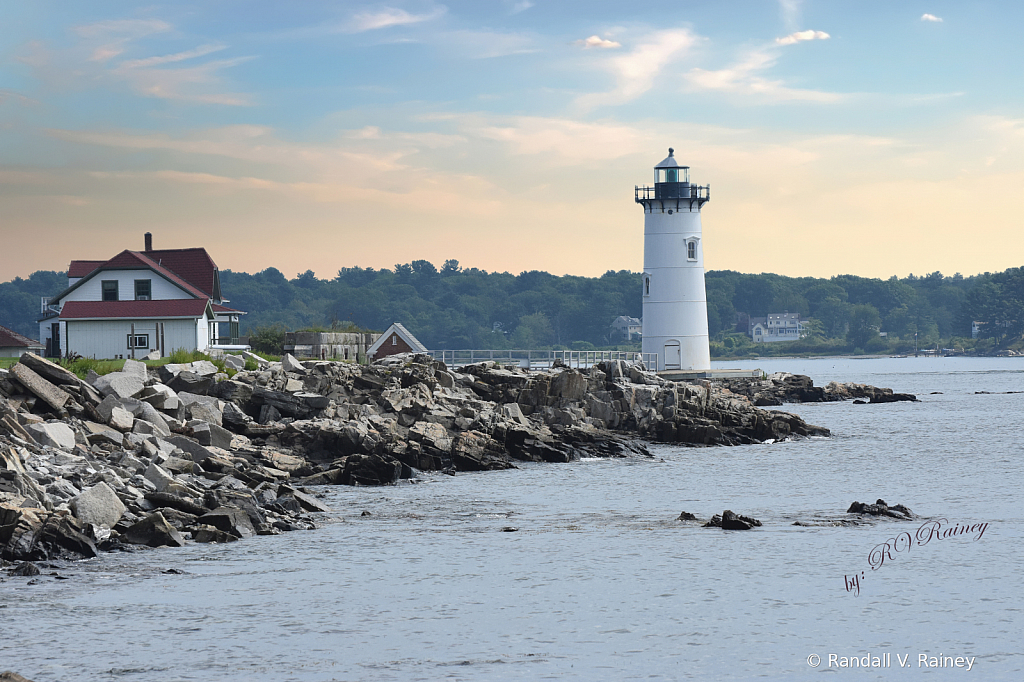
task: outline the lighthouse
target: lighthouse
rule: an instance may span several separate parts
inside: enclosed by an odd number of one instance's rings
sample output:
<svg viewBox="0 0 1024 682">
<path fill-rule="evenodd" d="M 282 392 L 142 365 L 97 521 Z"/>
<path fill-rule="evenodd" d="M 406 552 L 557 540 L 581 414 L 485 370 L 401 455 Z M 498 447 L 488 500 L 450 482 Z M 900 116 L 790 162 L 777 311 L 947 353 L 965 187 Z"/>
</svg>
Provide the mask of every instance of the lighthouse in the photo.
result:
<svg viewBox="0 0 1024 682">
<path fill-rule="evenodd" d="M 691 185 L 688 166 L 681 166 L 674 157 L 674 150 L 670 147 L 668 157 L 655 166 L 654 187 L 635 187 L 635 201 L 644 208 L 644 266 L 642 278 L 643 327 L 642 353 L 658 355 L 658 370 L 710 371 L 710 357 L 701 222 L 701 208 L 709 199 L 709 186 Z"/>
</svg>

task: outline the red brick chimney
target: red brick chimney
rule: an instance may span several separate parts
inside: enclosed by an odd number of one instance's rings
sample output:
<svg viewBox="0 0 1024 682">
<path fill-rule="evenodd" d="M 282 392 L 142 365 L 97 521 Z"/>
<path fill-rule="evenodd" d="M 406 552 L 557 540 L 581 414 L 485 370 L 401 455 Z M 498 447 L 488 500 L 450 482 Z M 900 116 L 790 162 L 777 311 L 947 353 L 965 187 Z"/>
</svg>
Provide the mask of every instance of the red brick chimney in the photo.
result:
<svg viewBox="0 0 1024 682">
<path fill-rule="evenodd" d="M 148 232 L 144 234 L 145 238 L 145 251 L 147 252 L 152 251 L 152 234 Z"/>
</svg>

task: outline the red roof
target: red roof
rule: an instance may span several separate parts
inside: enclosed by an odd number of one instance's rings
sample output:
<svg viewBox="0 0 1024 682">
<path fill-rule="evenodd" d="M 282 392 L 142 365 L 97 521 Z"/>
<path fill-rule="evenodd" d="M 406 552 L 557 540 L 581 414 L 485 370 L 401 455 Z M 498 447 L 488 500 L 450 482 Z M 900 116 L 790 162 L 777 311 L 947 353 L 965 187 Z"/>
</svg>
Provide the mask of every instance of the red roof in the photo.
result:
<svg viewBox="0 0 1024 682">
<path fill-rule="evenodd" d="M 155 250 L 140 252 L 154 262 L 175 273 L 183 279 L 204 292 L 208 297 L 217 298 L 215 288 L 217 266 L 204 248 Z"/>
<path fill-rule="evenodd" d="M 197 318 L 203 315 L 209 302 L 206 298 L 200 299 L 155 300 L 143 301 L 132 300 L 124 301 L 67 301 L 60 312 L 60 319 L 131 318 L 153 318 L 158 317 L 175 318 L 190 317 Z"/>
<path fill-rule="evenodd" d="M 75 260 L 70 263 L 67 276 L 70 278 L 82 278 L 96 270 L 101 265 L 106 261 L 97 261 Z"/>
<path fill-rule="evenodd" d="M 3 326 L 0 326 L 0 347 L 19 347 L 44 348 L 43 344 L 28 338 Z"/>
<path fill-rule="evenodd" d="M 212 308 L 215 313 L 220 313 L 224 312 L 231 313 L 235 313 L 246 314 L 241 311 L 217 304 L 212 304 Z"/>
<path fill-rule="evenodd" d="M 139 260 L 133 260 L 124 254 L 132 254 L 142 258 L 145 267 L 155 267 L 160 274 L 174 273 L 173 281 L 178 283 L 185 282 L 192 290 L 198 290 L 201 297 L 216 298 L 216 275 L 217 267 L 204 248 L 190 248 L 188 249 L 154 250 L 139 252 L 127 250 L 119 254 L 109 261 L 89 261 L 81 260 L 71 261 L 68 272 L 68 278 L 82 278 L 102 267 L 129 267 L 139 264 Z"/>
<path fill-rule="evenodd" d="M 145 253 L 125 250 L 100 266 L 101 269 L 130 268 L 140 267 L 153 270 L 198 298 L 210 298 L 210 294 L 185 280 L 167 268 L 160 265 L 152 259 Z"/>
</svg>

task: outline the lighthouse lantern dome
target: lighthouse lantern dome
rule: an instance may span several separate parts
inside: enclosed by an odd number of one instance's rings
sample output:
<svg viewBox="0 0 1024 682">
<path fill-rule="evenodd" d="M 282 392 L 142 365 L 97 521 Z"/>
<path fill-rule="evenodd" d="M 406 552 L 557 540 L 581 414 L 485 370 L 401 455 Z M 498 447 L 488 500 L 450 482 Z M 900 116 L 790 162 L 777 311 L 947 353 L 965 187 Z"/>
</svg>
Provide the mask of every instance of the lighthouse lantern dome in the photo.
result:
<svg viewBox="0 0 1024 682">
<path fill-rule="evenodd" d="M 685 183 L 689 184 L 689 166 L 680 166 L 674 156 L 674 148 L 669 148 L 669 156 L 655 166 L 655 184 L 668 183 Z"/>
</svg>

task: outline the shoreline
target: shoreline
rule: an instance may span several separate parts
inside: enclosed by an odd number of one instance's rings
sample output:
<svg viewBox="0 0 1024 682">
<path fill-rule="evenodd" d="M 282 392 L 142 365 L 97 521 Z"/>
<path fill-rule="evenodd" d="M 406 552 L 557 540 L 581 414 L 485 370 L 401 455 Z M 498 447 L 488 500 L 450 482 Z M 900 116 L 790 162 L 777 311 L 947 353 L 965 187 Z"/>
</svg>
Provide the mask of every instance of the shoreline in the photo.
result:
<svg viewBox="0 0 1024 682">
<path fill-rule="evenodd" d="M 453 370 L 427 356 L 401 355 L 367 366 L 286 358 L 228 378 L 207 361 L 149 369 L 141 362 L 127 361 L 124 370 L 84 381 L 57 365 L 32 356 L 0 376 L 0 542 L 5 561 L 34 561 L 97 556 L 98 552 L 139 546 L 181 546 L 188 542 L 231 542 L 248 537 L 316 527 L 314 513 L 329 511 L 306 485 L 390 485 L 425 472 L 448 473 L 516 468 L 517 462 L 570 462 L 585 457 L 649 456 L 645 442 L 698 446 L 756 444 L 830 433 L 789 413 L 760 408 L 791 402 L 822 402 L 855 399 L 885 402 L 915 398 L 862 384 L 833 384 L 816 388 L 809 377 L 780 374 L 764 380 L 673 382 L 618 360 L 587 369 L 509 370 L 489 362 Z"/>
</svg>

